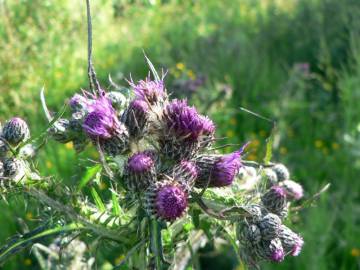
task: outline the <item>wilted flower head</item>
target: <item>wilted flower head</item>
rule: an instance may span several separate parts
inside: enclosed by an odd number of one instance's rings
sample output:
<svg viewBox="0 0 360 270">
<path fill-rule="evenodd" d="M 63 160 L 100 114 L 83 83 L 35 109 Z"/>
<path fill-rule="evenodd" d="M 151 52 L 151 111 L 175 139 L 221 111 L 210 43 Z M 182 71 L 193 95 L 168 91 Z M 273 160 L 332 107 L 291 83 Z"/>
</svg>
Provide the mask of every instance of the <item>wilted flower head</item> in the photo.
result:
<svg viewBox="0 0 360 270">
<path fill-rule="evenodd" d="M 14 158 L 9 158 L 4 161 L 4 177 L 6 177 L 14 181 L 18 181 L 22 179 L 25 175 L 26 171 L 25 172 L 26 168 L 24 161 L 20 159 Z"/>
<path fill-rule="evenodd" d="M 286 252 L 293 256 L 298 256 L 300 253 L 302 249 L 304 242 L 301 236 L 300 236 L 284 225 L 283 224 L 280 228 L 279 233 L 279 237 Z"/>
<path fill-rule="evenodd" d="M 303 196 L 303 191 L 304 193 L 302 186 L 298 183 L 294 181 L 290 180 L 286 180 L 282 182 L 281 181 L 281 186 L 285 188 L 286 193 L 288 197 L 297 200 L 301 199 Z"/>
<path fill-rule="evenodd" d="M 188 201 L 187 194 L 179 183 L 172 181 L 161 181 L 155 183 L 151 186 L 149 188 L 146 195 L 146 199 L 147 203 L 146 207 L 148 214 L 152 215 L 161 220 L 172 221 L 182 216 L 185 212 L 188 205 Z"/>
<path fill-rule="evenodd" d="M 285 257 L 285 253 L 280 240 L 279 238 L 275 238 L 269 241 L 263 241 L 258 245 L 257 250 L 258 254 L 263 258 L 274 262 L 279 262 L 283 261 Z"/>
<path fill-rule="evenodd" d="M 268 213 L 260 220 L 259 225 L 263 239 L 268 240 L 278 237 L 279 232 L 281 224 L 281 220 L 277 215 L 270 213 Z"/>
<path fill-rule="evenodd" d="M 195 163 L 191 161 L 185 160 L 183 160 L 173 168 L 172 176 L 178 181 L 182 184 L 186 191 L 190 191 L 193 186 L 194 186 L 196 178 L 198 177 L 198 170 Z"/>
<path fill-rule="evenodd" d="M 284 188 L 280 186 L 272 186 L 261 198 L 261 200 L 265 208 L 270 212 L 280 215 L 286 207 L 286 192 Z"/>
<path fill-rule="evenodd" d="M 148 76 L 145 80 L 141 80 L 136 84 L 132 82 L 130 84 L 132 87 L 134 91 L 137 98 L 145 101 L 151 104 L 153 104 L 157 102 L 164 97 L 165 93 L 165 89 L 163 80 L 151 80 Z"/>
<path fill-rule="evenodd" d="M 131 136 L 134 137 L 138 137 L 143 135 L 143 132 L 148 119 L 148 114 L 149 110 L 148 105 L 144 100 L 138 99 L 134 99 L 130 104 L 126 112 L 124 122 L 128 129 Z"/>
<path fill-rule="evenodd" d="M 30 138 L 30 132 L 27 123 L 22 119 L 18 117 L 14 117 L 5 123 L 2 132 L 1 136 L 10 144 L 14 146 L 17 146 L 18 144 L 27 140 Z"/>
<path fill-rule="evenodd" d="M 125 167 L 125 181 L 128 189 L 131 190 L 141 191 L 146 189 L 150 184 L 156 181 L 155 162 L 155 158 L 153 153 L 149 151 L 143 151 L 145 152 L 140 152 L 133 155 L 129 158 L 126 166 Z"/>
<path fill-rule="evenodd" d="M 290 174 L 288 170 L 284 165 L 279 163 L 273 166 L 272 169 L 276 174 L 277 175 L 277 179 L 280 183 L 280 181 L 288 180 L 290 176 Z"/>
</svg>

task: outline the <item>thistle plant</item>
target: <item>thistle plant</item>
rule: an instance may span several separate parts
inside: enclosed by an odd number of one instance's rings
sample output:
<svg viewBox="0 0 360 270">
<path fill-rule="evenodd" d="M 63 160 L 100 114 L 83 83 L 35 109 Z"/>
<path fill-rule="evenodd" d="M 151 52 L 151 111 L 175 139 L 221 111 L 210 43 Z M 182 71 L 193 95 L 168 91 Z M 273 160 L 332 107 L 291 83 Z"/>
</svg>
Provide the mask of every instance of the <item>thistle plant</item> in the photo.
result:
<svg viewBox="0 0 360 270">
<path fill-rule="evenodd" d="M 281 262 L 288 256 L 298 256 L 305 242 L 300 234 L 289 229 L 295 202 L 297 211 L 312 202 L 318 195 L 311 197 L 301 205 L 298 201 L 303 199 L 304 193 L 301 185 L 290 178 L 290 174 L 285 165 L 271 161 L 272 137 L 267 141 L 267 151 L 263 164 L 246 160 L 247 144 L 232 153 L 221 153 L 217 147 L 216 124 L 207 116 L 202 114 L 185 100 L 171 99 L 171 89 L 166 89 L 165 76 L 159 76 L 149 59 L 145 57 L 151 72 L 144 80 L 128 82 L 128 92 L 114 85 L 115 90 L 110 91 L 102 87 L 98 81 L 92 61 L 90 5 L 87 0 L 89 44 L 89 89 L 76 93 L 70 98 L 66 108 L 70 113 L 68 118 L 64 113 L 52 114 L 46 105 L 44 91 L 41 92 L 41 99 L 49 124 L 44 133 L 36 138 L 31 137 L 28 125 L 23 119 L 16 117 L 7 121 L 1 129 L 0 152 L 1 196 L 9 200 L 12 194 L 25 195 L 25 199 L 35 198 L 42 215 L 40 227 L 35 230 L 13 238 L 0 249 L 0 262 L 4 262 L 7 258 L 25 248 L 33 246 L 40 266 L 45 269 L 90 269 L 97 261 L 86 252 L 87 248 L 83 241 L 91 242 L 95 237 L 100 241 L 111 241 L 124 255 L 123 260 L 114 269 L 126 265 L 131 269 L 184 269 L 191 261 L 190 256 L 206 243 L 224 238 L 235 250 L 239 261 L 256 268 L 262 261 Z M 43 176 L 37 172 L 33 162 L 36 153 L 49 139 L 63 144 L 72 142 L 77 152 L 81 152 L 88 147 L 95 147 L 99 153 L 99 160 L 87 169 L 86 177 L 76 183 L 77 188 L 57 182 L 51 177 Z M 99 193 L 95 185 L 100 180 L 109 182 L 108 194 Z M 46 238 L 57 234 L 56 240 L 47 247 L 41 242 Z M 65 241 L 68 245 L 64 252 L 66 260 L 60 261 L 61 246 Z"/>
</svg>

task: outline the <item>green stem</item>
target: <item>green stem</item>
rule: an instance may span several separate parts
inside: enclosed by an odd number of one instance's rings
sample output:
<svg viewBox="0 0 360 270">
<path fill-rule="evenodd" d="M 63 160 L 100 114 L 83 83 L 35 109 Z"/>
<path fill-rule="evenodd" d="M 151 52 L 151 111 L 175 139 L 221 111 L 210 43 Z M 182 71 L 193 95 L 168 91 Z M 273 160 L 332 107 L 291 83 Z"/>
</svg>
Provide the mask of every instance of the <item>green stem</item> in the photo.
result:
<svg viewBox="0 0 360 270">
<path fill-rule="evenodd" d="M 149 221 L 150 237 L 150 248 L 155 260 L 155 264 L 156 270 L 161 270 L 162 268 L 162 259 L 161 261 L 162 255 L 162 248 L 161 229 L 159 223 L 156 219 L 151 219 L 151 217 Z"/>
</svg>

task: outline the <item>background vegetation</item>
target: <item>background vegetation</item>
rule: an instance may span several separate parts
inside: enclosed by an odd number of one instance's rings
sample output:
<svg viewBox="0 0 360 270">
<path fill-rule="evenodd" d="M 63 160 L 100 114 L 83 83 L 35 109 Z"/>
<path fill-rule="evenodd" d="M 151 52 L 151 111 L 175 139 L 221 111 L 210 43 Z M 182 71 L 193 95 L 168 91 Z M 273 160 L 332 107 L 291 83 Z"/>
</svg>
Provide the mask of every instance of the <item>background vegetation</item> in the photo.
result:
<svg viewBox="0 0 360 270">
<path fill-rule="evenodd" d="M 191 0 L 187 1 L 173 0 L 98 0 L 93 3 L 95 66 L 104 86 L 108 85 L 108 73 L 119 84 L 126 85 L 124 78 L 144 79 L 148 71 L 143 55 L 142 48 L 156 66 L 168 71 L 166 82 L 169 90 L 174 89 L 175 95 L 186 96 L 214 118 L 218 126 L 218 137 L 227 137 L 221 144 L 252 141 L 250 159 L 259 160 L 263 157 L 265 141 L 272 128 L 271 123 L 244 112 L 240 106 L 277 121 L 274 157 L 289 165 L 295 179 L 303 184 L 309 196 L 327 182 L 332 182 L 331 190 L 320 200 L 317 207 L 303 211 L 295 225 L 303 234 L 306 244 L 300 257 L 287 259 L 282 265 L 265 265 L 267 269 L 360 269 L 360 263 L 360 76 L 360 2 L 356 0 Z M 0 122 L 13 115 L 23 116 L 29 123 L 33 134 L 39 134 L 45 127 L 45 117 L 40 109 L 39 90 L 45 85 L 48 104 L 55 111 L 60 109 L 66 99 L 81 88 L 87 88 L 85 1 L 23 0 L 1 0 L 0 8 Z M 42 152 L 38 167 L 44 175 L 55 175 L 61 180 L 76 183 L 82 173 L 85 155 L 76 155 L 71 145 L 60 145 L 50 142 Z M 31 226 L 37 223 L 36 209 L 15 198 L 7 203 L 1 201 L 0 228 L 0 243 L 20 229 L 24 222 Z M 203 269 L 234 269 L 239 266 L 232 256 L 219 256 L 223 251 L 210 253 L 204 250 L 198 255 Z M 30 253 L 23 253 L 5 265 L 4 269 L 37 269 L 36 262 Z M 122 256 L 109 248 L 107 258 L 113 263 Z M 105 267 L 106 261 L 100 258 L 99 265 Z M 87 154 L 96 155 L 90 148 Z"/>
</svg>

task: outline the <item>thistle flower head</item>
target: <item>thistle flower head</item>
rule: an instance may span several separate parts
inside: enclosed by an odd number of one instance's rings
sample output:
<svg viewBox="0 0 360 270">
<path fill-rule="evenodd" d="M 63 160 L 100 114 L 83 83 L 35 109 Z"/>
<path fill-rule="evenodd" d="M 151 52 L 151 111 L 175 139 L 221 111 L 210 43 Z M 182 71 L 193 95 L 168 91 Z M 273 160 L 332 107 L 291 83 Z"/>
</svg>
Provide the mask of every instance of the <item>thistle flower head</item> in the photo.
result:
<svg viewBox="0 0 360 270">
<path fill-rule="evenodd" d="M 283 261 L 285 257 L 285 253 L 280 240 L 279 238 L 275 238 L 269 241 L 263 241 L 258 245 L 257 249 L 258 254 L 263 258 L 274 262 L 279 262 Z"/>
<path fill-rule="evenodd" d="M 287 196 L 296 200 L 298 200 L 302 198 L 304 192 L 302 186 L 298 183 L 294 181 L 290 180 L 286 180 L 282 182 L 281 181 L 281 186 L 285 189 Z"/>
<path fill-rule="evenodd" d="M 188 196 L 186 192 L 179 183 L 172 181 L 162 181 L 153 184 L 147 192 L 147 210 L 150 215 L 155 215 L 159 219 L 169 221 L 173 221 L 178 218 L 182 216 L 185 212 L 188 205 Z"/>
<path fill-rule="evenodd" d="M 178 138 L 186 138 L 186 140 L 195 141 L 198 139 L 201 134 L 205 131 L 205 127 L 208 128 L 209 124 L 207 120 L 200 117 L 200 116 L 194 107 L 188 106 L 186 100 L 180 100 L 174 99 L 166 108 L 166 115 L 167 117 L 166 122 L 167 128 L 171 129 Z"/>
<path fill-rule="evenodd" d="M 261 198 L 261 200 L 265 208 L 270 212 L 275 214 L 280 215 L 283 213 L 284 208 L 286 208 L 286 192 L 284 188 L 280 186 L 272 186 Z"/>
<path fill-rule="evenodd" d="M 92 138 L 96 138 L 107 139 L 111 138 L 116 132 L 119 128 L 120 124 L 116 114 L 116 112 L 111 103 L 110 100 L 103 96 L 100 96 L 94 103 L 89 106 L 89 112 L 85 118 L 83 124 L 83 128 L 86 133 Z"/>
<path fill-rule="evenodd" d="M 277 176 L 277 175 L 274 170 L 273 170 L 269 168 L 265 168 L 263 172 L 264 173 L 264 177 L 266 181 L 268 186 L 276 185 L 278 181 Z"/>
<path fill-rule="evenodd" d="M 290 176 L 290 174 L 288 170 L 285 165 L 278 163 L 272 167 L 272 170 L 276 173 L 277 177 L 277 179 L 280 183 L 280 181 L 288 180 Z"/>
<path fill-rule="evenodd" d="M 134 91 L 137 98 L 145 101 L 151 104 L 153 104 L 157 102 L 164 97 L 165 93 L 163 80 L 151 80 L 148 76 L 145 80 L 141 80 L 136 84 L 132 82 L 129 83 L 132 87 Z"/>
<path fill-rule="evenodd" d="M 30 138 L 30 132 L 27 123 L 22 119 L 18 117 L 14 117 L 5 123 L 2 132 L 2 137 L 10 144 L 14 146 L 17 146 L 18 144 L 27 140 Z"/>
<path fill-rule="evenodd" d="M 155 162 L 154 161 L 150 154 L 145 152 L 139 152 L 141 153 L 137 153 L 130 157 L 128 161 L 128 166 L 129 170 L 135 173 L 142 173 L 147 171 L 152 167 L 153 167 Z"/>
<path fill-rule="evenodd" d="M 129 158 L 127 163 L 125 167 L 125 183 L 128 189 L 136 191 L 142 191 L 149 187 L 152 183 L 156 181 L 155 158 L 153 153 L 149 151 L 145 151 L 143 152 L 139 152 L 133 155 Z"/>
<path fill-rule="evenodd" d="M 175 179 L 182 184 L 186 191 L 190 191 L 193 186 L 194 186 L 196 178 L 198 177 L 198 170 L 195 163 L 191 161 L 185 160 L 183 160 L 173 168 L 172 174 L 174 178 Z"/>
<path fill-rule="evenodd" d="M 88 106 L 93 102 L 93 100 L 87 98 L 82 95 L 78 94 L 76 94 L 69 100 L 69 104 L 70 108 L 74 111 L 87 111 Z"/>
<path fill-rule="evenodd" d="M 260 220 L 259 225 L 263 239 L 268 240 L 270 240 L 277 237 L 278 236 L 281 224 L 281 220 L 277 215 L 270 213 L 268 213 Z"/>
<path fill-rule="evenodd" d="M 18 181 L 22 179 L 25 175 L 26 171 L 25 172 L 26 168 L 24 161 L 20 159 L 14 158 L 9 158 L 4 161 L 4 176 L 14 181 Z"/>
<path fill-rule="evenodd" d="M 283 224 L 280 228 L 279 233 L 279 237 L 286 252 L 293 256 L 297 256 L 301 253 L 302 247 L 304 243 L 303 238 L 284 225 Z"/>
<path fill-rule="evenodd" d="M 148 103 L 143 100 L 139 99 L 134 99 L 130 104 L 124 116 L 125 118 L 124 122 L 128 129 L 131 136 L 136 138 L 142 136 L 146 124 L 149 116 L 148 111 L 149 113 L 149 108 Z"/>
<path fill-rule="evenodd" d="M 211 186 L 220 187 L 231 185 L 233 181 L 241 166 L 241 162 L 240 157 L 241 157 L 241 153 L 240 151 L 236 151 L 236 152 L 222 156 L 215 164 L 212 170 L 211 175 Z"/>
<path fill-rule="evenodd" d="M 115 109 L 119 110 L 123 109 L 126 103 L 126 98 L 122 93 L 114 91 L 110 91 L 112 92 L 107 92 L 105 96 L 106 96 L 107 99 L 109 99 L 112 105 Z"/>
</svg>

